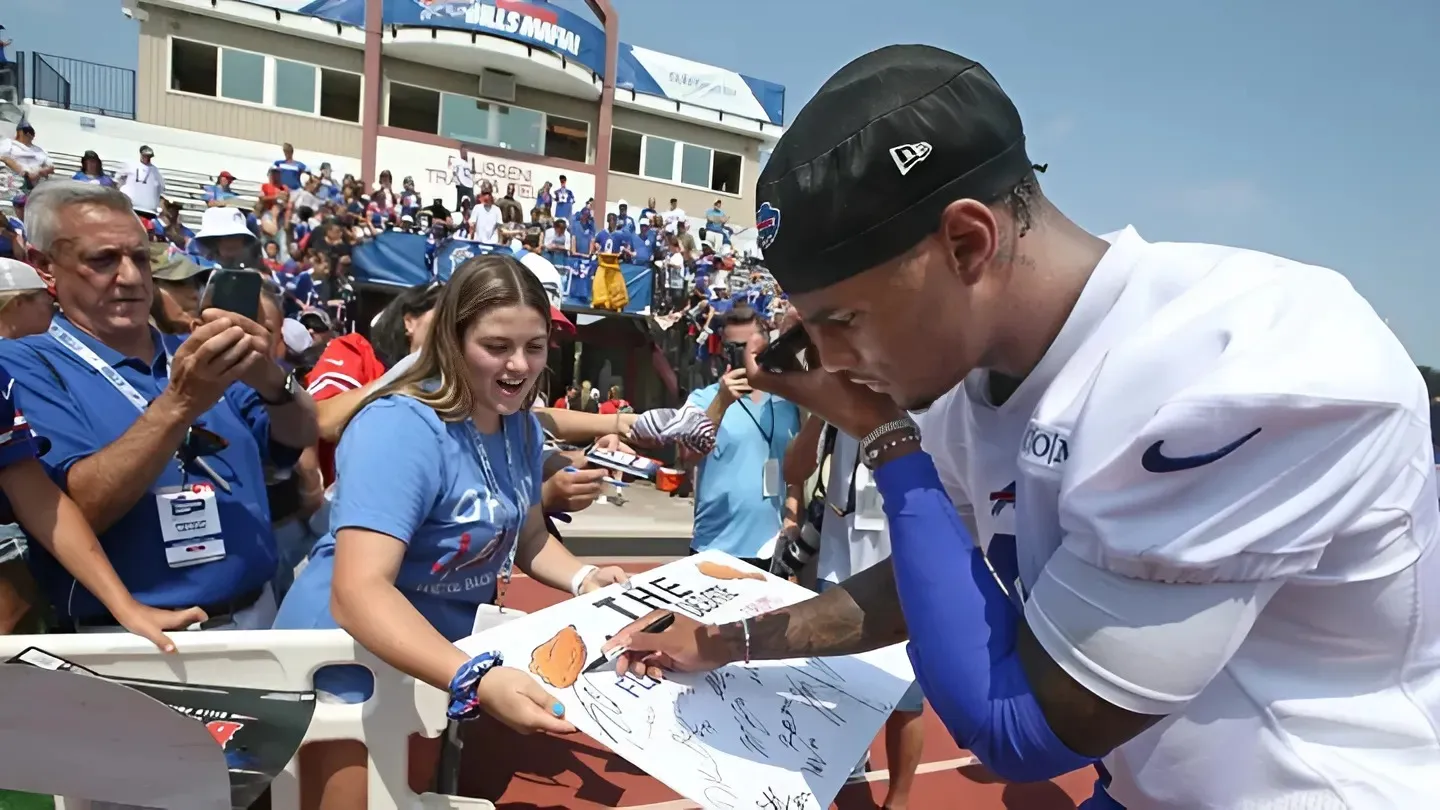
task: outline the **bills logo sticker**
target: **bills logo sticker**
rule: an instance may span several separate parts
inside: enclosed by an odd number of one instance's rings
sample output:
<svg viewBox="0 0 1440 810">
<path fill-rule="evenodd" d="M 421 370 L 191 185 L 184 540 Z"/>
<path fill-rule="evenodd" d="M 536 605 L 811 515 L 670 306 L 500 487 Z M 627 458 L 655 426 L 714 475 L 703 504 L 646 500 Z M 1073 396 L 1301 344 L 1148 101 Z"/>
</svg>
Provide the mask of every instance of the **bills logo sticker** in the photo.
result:
<svg viewBox="0 0 1440 810">
<path fill-rule="evenodd" d="M 770 248 L 779 232 L 781 211 L 773 206 L 768 202 L 764 202 L 759 207 L 756 217 L 756 225 L 759 243 L 762 249 Z"/>
</svg>

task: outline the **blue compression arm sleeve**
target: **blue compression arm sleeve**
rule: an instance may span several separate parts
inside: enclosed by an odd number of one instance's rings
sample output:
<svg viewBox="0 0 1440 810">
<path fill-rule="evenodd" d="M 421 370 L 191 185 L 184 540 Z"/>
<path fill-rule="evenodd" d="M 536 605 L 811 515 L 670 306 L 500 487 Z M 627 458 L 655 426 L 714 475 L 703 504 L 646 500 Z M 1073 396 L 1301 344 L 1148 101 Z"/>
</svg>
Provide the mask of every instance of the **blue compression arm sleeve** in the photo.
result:
<svg viewBox="0 0 1440 810">
<path fill-rule="evenodd" d="M 1000 777 L 1013 781 L 1042 781 L 1092 764 L 1097 760 L 1074 753 L 1055 736 L 1041 710 L 1021 666 L 1015 645 L 1021 617 L 990 571 L 941 484 L 930 455 L 917 452 L 890 461 L 875 471 L 876 486 L 883 498 L 892 540 L 892 559 L 900 600 L 909 631 L 908 653 L 925 695 L 958 744 L 969 750 Z"/>
</svg>

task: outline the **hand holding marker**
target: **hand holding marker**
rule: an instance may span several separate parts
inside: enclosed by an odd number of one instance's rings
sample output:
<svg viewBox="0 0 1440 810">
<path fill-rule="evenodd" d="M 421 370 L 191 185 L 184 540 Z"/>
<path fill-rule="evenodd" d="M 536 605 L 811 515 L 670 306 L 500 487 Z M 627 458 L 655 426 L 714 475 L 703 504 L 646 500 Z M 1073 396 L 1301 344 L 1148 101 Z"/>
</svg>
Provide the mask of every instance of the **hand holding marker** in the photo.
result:
<svg viewBox="0 0 1440 810">
<path fill-rule="evenodd" d="M 629 649 L 625 645 L 621 645 L 603 654 L 595 661 L 584 669 L 582 674 L 591 674 L 612 665 L 614 661 Z M 676 621 L 674 612 L 668 612 L 643 628 L 638 632 L 651 634 L 660 633 L 669 628 Z"/>
</svg>

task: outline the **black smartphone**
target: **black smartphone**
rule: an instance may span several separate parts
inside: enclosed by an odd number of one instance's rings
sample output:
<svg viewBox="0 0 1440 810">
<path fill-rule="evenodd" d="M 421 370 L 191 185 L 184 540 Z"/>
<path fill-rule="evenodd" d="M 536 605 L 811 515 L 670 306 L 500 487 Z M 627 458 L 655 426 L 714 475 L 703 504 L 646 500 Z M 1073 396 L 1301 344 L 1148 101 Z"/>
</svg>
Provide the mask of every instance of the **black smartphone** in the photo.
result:
<svg viewBox="0 0 1440 810">
<path fill-rule="evenodd" d="M 221 268 L 212 273 L 202 300 L 202 308 L 218 308 L 240 315 L 254 321 L 258 321 L 263 278 L 258 272 L 250 270 L 225 269 Z"/>
<path fill-rule="evenodd" d="M 740 342 L 728 341 L 723 344 L 725 357 L 728 365 L 732 368 L 745 368 L 745 362 L 746 344 Z"/>
<path fill-rule="evenodd" d="M 803 325 L 797 324 L 783 333 L 773 341 L 757 357 L 757 363 L 762 370 L 768 373 L 776 374 L 809 371 L 814 365 L 814 347 Z"/>
</svg>

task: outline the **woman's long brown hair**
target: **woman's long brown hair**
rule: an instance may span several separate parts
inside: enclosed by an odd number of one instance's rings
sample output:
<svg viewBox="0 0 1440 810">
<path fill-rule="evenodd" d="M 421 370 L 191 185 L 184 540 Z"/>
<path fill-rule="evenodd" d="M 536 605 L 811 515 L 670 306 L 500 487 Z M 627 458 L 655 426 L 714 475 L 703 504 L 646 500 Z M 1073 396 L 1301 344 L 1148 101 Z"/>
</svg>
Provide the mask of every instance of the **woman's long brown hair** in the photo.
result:
<svg viewBox="0 0 1440 810">
<path fill-rule="evenodd" d="M 355 413 L 377 399 L 397 393 L 408 395 L 434 409 L 444 421 L 459 422 L 470 416 L 476 403 L 469 385 L 464 350 L 466 333 L 474 322 L 496 307 L 527 306 L 541 314 L 549 329 L 550 303 L 546 292 L 536 276 L 511 256 L 491 254 L 471 258 L 456 269 L 437 302 L 425 344 L 415 365 L 397 379 L 367 396 Z M 439 380 L 433 389 L 427 388 L 425 382 Z"/>
</svg>

